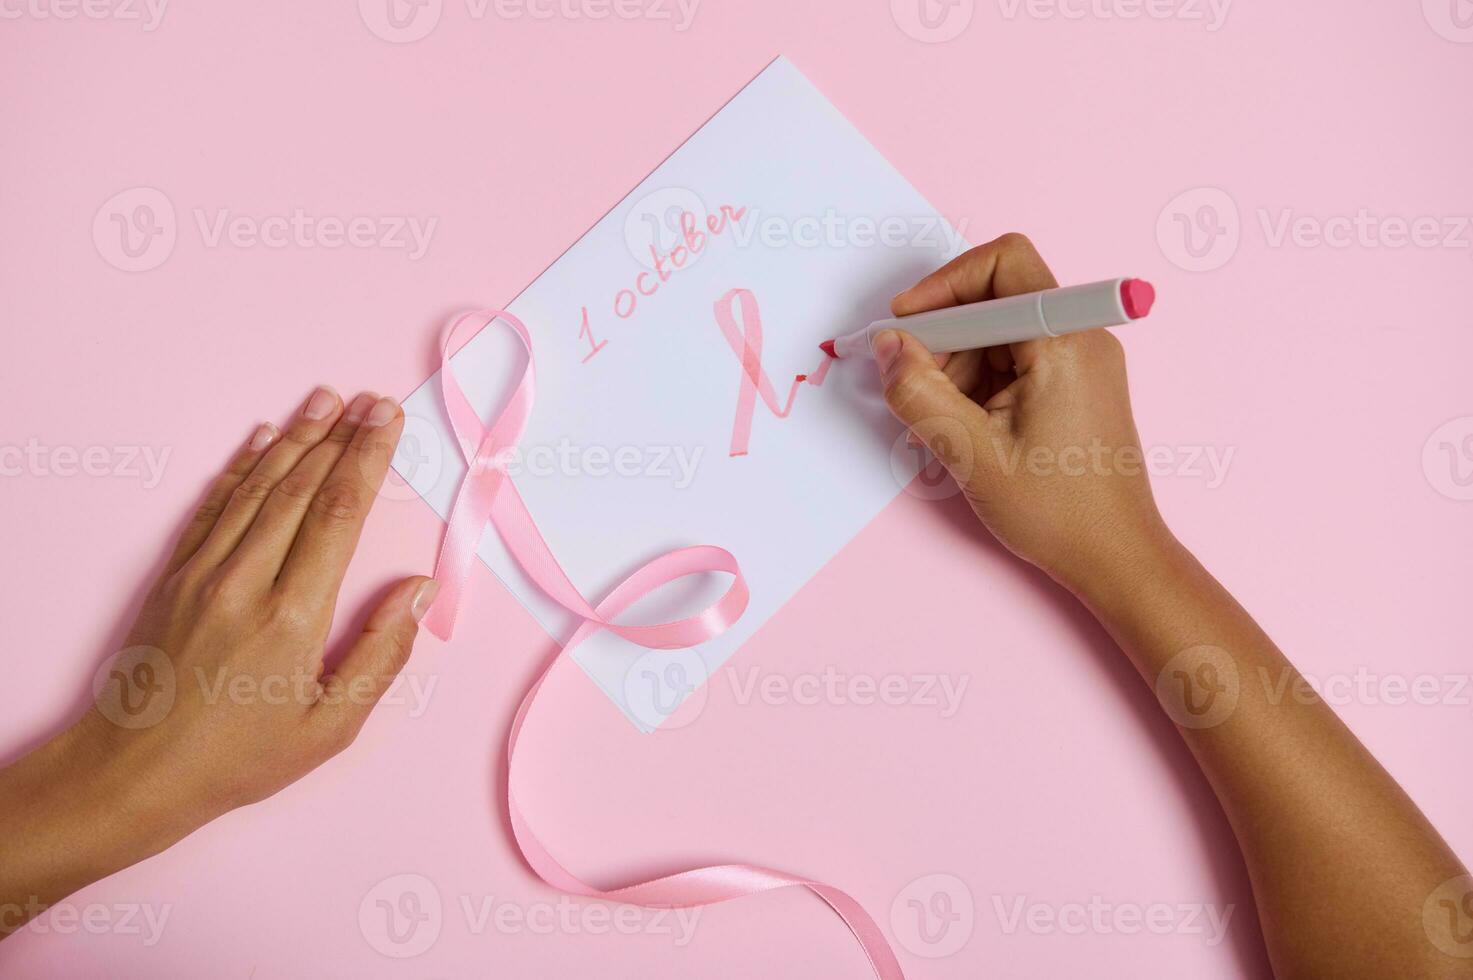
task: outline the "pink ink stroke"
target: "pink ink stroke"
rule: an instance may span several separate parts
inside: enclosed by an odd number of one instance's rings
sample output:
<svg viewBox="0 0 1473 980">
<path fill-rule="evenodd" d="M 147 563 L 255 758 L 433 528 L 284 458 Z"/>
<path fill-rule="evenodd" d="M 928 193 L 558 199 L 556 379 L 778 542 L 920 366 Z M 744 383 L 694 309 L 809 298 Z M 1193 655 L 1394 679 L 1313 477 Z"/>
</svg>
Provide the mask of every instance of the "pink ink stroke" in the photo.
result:
<svg viewBox="0 0 1473 980">
<path fill-rule="evenodd" d="M 786 401 L 780 404 L 776 392 L 761 363 L 763 332 L 760 312 L 754 294 L 746 288 L 734 288 L 715 303 L 715 314 L 718 325 L 742 366 L 742 378 L 738 396 L 729 456 L 747 456 L 756 401 L 759 394 L 770 411 L 778 418 L 786 418 L 790 414 L 799 388 L 805 383 L 817 387 L 823 384 L 833 360 L 826 356 L 813 372 L 796 376 L 790 387 Z M 740 324 L 735 314 L 740 309 Z"/>
</svg>

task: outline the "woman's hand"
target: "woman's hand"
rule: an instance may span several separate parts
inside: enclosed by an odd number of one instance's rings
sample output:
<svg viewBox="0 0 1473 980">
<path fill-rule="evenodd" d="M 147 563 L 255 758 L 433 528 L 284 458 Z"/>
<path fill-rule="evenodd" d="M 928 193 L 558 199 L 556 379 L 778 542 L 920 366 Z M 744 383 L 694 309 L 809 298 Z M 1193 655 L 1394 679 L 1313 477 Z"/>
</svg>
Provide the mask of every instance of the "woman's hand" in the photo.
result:
<svg viewBox="0 0 1473 980">
<path fill-rule="evenodd" d="M 346 748 L 405 662 L 437 585 L 423 576 L 402 581 L 383 599 L 332 674 L 325 674 L 323 657 L 340 585 L 403 428 L 403 413 L 392 399 L 362 393 L 346 410 L 332 389 L 319 388 L 284 432 L 262 424 L 214 483 L 149 593 L 121 652 L 98 677 L 95 704 L 76 725 L 0 774 L 6 858 L 0 862 L 0 906 L 41 908 L 88 882 L 157 852 L 230 809 L 266 798 Z M 0 923 L 0 936 L 23 923 L 11 915 Z"/>
<path fill-rule="evenodd" d="M 890 410 L 951 471 L 980 520 L 1007 548 L 1069 587 L 1117 568 L 1121 560 L 1169 537 L 1153 501 L 1130 406 L 1122 347 L 1108 331 L 1096 330 L 934 358 L 914 337 L 891 330 L 876 336 L 874 346 Z M 898 316 L 1057 287 L 1057 282 L 1029 240 L 1012 233 L 967 252 L 895 298 L 892 311 Z"/>
<path fill-rule="evenodd" d="M 1044 569 L 1080 598 L 1128 655 L 1195 756 L 1234 830 L 1249 874 L 1270 958 L 1279 977 L 1470 977 L 1441 907 L 1473 893 L 1473 878 L 1403 791 L 1319 698 L 1281 697 L 1274 690 L 1309 691 L 1310 686 L 1230 594 L 1167 531 L 1153 502 L 1131 413 L 1121 347 L 1110 334 L 1100 330 L 935 358 L 905 333 L 880 334 L 873 342 L 891 409 L 949 467 L 982 522 L 1011 550 Z M 896 315 L 1051 288 L 1057 283 L 1027 240 L 1012 234 L 967 253 L 895 299 Z"/>
</svg>

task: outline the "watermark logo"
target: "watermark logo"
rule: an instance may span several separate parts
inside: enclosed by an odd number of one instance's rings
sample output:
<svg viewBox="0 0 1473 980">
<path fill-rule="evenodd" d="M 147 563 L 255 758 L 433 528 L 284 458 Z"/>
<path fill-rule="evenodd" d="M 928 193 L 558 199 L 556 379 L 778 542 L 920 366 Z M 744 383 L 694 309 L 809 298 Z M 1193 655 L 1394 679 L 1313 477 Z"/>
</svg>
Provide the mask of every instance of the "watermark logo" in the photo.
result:
<svg viewBox="0 0 1473 980">
<path fill-rule="evenodd" d="M 640 263 L 650 269 L 662 268 L 662 258 L 678 254 L 677 250 L 688 253 L 680 266 L 688 266 L 700 257 L 701 251 L 692 252 L 684 247 L 687 227 L 704 227 L 707 222 L 707 210 L 700 196 L 690 189 L 681 187 L 666 187 L 649 192 L 639 199 L 626 214 L 624 222 L 624 239 L 629 253 Z"/>
<path fill-rule="evenodd" d="M 205 248 L 216 249 L 226 245 L 239 249 L 264 248 L 272 250 L 342 249 L 402 251 L 411 262 L 420 260 L 427 252 L 438 224 L 438 218 L 407 215 L 313 215 L 297 207 L 288 214 L 272 214 L 261 217 L 235 213 L 228 208 L 217 208 L 212 211 L 195 207 L 191 212 Z"/>
<path fill-rule="evenodd" d="M 965 882 L 953 875 L 939 873 L 920 877 L 908 884 L 897 896 L 892 904 L 890 919 L 892 933 L 903 948 L 920 957 L 934 959 L 953 955 L 962 949 L 970 939 L 975 926 L 975 907 L 972 894 Z"/>
<path fill-rule="evenodd" d="M 1032 19 L 1079 21 L 1088 19 L 1132 21 L 1144 18 L 1155 21 L 1173 20 L 1191 24 L 1203 24 L 1207 33 L 1216 33 L 1224 24 L 1233 0 L 998 0 L 1001 13 L 1006 20 L 1015 20 L 1021 11 Z"/>
<path fill-rule="evenodd" d="M 1323 214 L 1307 213 L 1293 206 L 1259 207 L 1252 210 L 1264 247 L 1269 249 L 1398 250 L 1408 249 L 1473 251 L 1473 216 L 1462 214 L 1379 214 L 1366 207 Z M 1158 243 L 1165 257 L 1187 271 L 1210 271 L 1221 267 L 1234 258 L 1246 230 L 1236 201 L 1219 188 L 1197 188 L 1177 196 L 1161 211 L 1157 226 Z"/>
<path fill-rule="evenodd" d="M 849 673 L 829 664 L 820 672 L 809 672 L 787 675 L 765 671 L 757 666 L 748 667 L 744 673 L 729 665 L 725 670 L 736 703 L 743 706 L 756 702 L 771 706 L 800 706 L 917 708 L 936 711 L 943 720 L 957 715 L 971 680 L 970 675 L 923 673 Z"/>
<path fill-rule="evenodd" d="M 694 939 L 702 909 L 650 909 L 629 905 L 579 901 L 563 894 L 555 903 L 544 902 L 520 903 L 497 899 L 494 895 L 460 895 L 458 901 L 468 933 L 479 936 L 493 930 L 500 935 L 569 936 L 643 935 L 665 937 L 677 948 L 685 948 Z"/>
<path fill-rule="evenodd" d="M 897 483 L 907 494 L 926 500 L 939 500 L 951 497 L 961 492 L 961 485 L 971 478 L 975 461 L 972 438 L 964 424 L 954 418 L 935 417 L 922 420 L 911 429 L 901 433 L 892 445 L 890 455 L 891 472 Z"/>
<path fill-rule="evenodd" d="M 1275 249 L 1290 246 L 1302 249 L 1326 247 L 1341 250 L 1353 248 L 1398 250 L 1409 247 L 1421 250 L 1442 249 L 1468 250 L 1473 244 L 1469 234 L 1473 219 L 1465 215 L 1378 215 L 1363 207 L 1352 213 L 1331 214 L 1325 217 L 1297 212 L 1294 208 L 1257 208 L 1259 223 L 1267 246 Z"/>
<path fill-rule="evenodd" d="M 1423 905 L 1423 924 L 1425 933 L 1434 946 L 1447 955 L 1464 959 L 1473 959 L 1473 876 L 1465 875 L 1450 879 L 1434 889 Z"/>
<path fill-rule="evenodd" d="M 1444 39 L 1457 43 L 1473 43 L 1473 0 L 1422 0 L 1423 11 L 1428 23 L 1435 32 Z"/>
<path fill-rule="evenodd" d="M 380 496 L 393 501 L 411 500 L 438 487 L 444 472 L 445 460 L 445 447 L 439 432 L 429 420 L 417 415 L 406 415 L 404 427 L 393 460 L 394 468 L 385 480 L 380 490 Z M 366 459 L 362 462 L 365 468 L 372 462 Z"/>
<path fill-rule="evenodd" d="M 1226 482 L 1237 448 L 1201 445 L 1154 445 L 1143 449 L 1136 446 L 1110 446 L 1095 436 L 1088 446 L 1076 445 L 1060 448 L 1044 445 L 1023 446 L 1020 442 L 1005 452 L 1000 445 L 994 445 L 998 467 L 1010 477 L 1020 472 L 1039 478 L 1102 476 L 1136 477 L 1144 473 L 1151 476 L 1202 480 L 1208 490 L 1216 490 Z"/>
<path fill-rule="evenodd" d="M 364 23 L 373 34 L 386 41 L 397 44 L 415 42 L 427 36 L 438 25 L 442 12 L 443 0 L 359 0 L 359 13 Z"/>
<path fill-rule="evenodd" d="M 294 704 L 306 707 L 321 704 L 383 705 L 406 708 L 409 719 L 417 719 L 426 713 L 438 685 L 439 675 L 398 674 L 381 696 L 377 690 L 377 678 L 362 675 L 349 681 L 323 686 L 317 670 L 300 667 L 289 673 L 253 674 L 218 668 L 211 672 L 197 666 L 184 676 L 193 679 L 204 703 L 211 706 L 224 702 L 239 705 L 265 704 L 276 706 Z"/>
<path fill-rule="evenodd" d="M 162 482 L 173 448 L 136 445 L 50 446 L 30 437 L 25 444 L 0 444 L 0 477 L 67 478 L 81 477 L 126 479 L 139 481 L 144 490 L 153 490 Z"/>
<path fill-rule="evenodd" d="M 1235 200 L 1223 190 L 1213 187 L 1197 187 L 1179 194 L 1165 206 L 1158 217 L 1157 230 L 1158 245 L 1169 260 L 1186 271 L 1203 272 L 1221 268 L 1236 254 L 1241 238 L 1241 219 Z"/>
<path fill-rule="evenodd" d="M 891 12 L 896 25 L 908 36 L 923 43 L 943 43 L 959 37 L 970 25 L 975 13 L 975 0 L 891 0 Z"/>
<path fill-rule="evenodd" d="M 372 948 L 383 955 L 394 958 L 409 958 L 418 956 L 429 950 L 439 939 L 443 923 L 443 911 L 440 893 L 432 881 L 422 875 L 407 873 L 389 877 L 379 882 L 364 896 L 359 909 L 359 925 L 361 933 Z"/>
<path fill-rule="evenodd" d="M 1086 902 L 1051 903 L 1031 901 L 1025 896 L 992 895 L 991 902 L 1002 932 L 1009 937 L 1023 931 L 1033 935 L 1180 935 L 1204 937 L 1204 945 L 1217 947 L 1225 940 L 1236 906 L 1231 904 L 1222 907 L 1204 903 L 1164 903 L 1111 902 L 1096 894 Z"/>
<path fill-rule="evenodd" d="M 0 930 L 9 931 L 20 929 L 36 934 L 75 935 L 79 934 L 136 937 L 144 948 L 153 948 L 160 942 L 173 908 L 172 904 L 121 903 L 113 904 L 91 903 L 79 906 L 68 901 L 47 906 L 32 894 L 24 903 L 12 902 L 0 903 Z"/>
<path fill-rule="evenodd" d="M 438 218 L 407 215 L 356 215 L 312 214 L 299 207 L 287 212 L 259 216 L 236 213 L 229 208 L 194 208 L 190 211 L 203 248 L 330 250 L 345 249 L 403 252 L 412 262 L 425 256 L 438 226 Z M 139 187 L 120 192 L 103 204 L 94 217 L 92 231 L 95 246 L 105 261 L 126 272 L 144 272 L 158 267 L 172 254 L 180 233 L 180 223 L 171 200 L 157 188 Z"/>
<path fill-rule="evenodd" d="M 92 227 L 93 241 L 102 258 L 116 268 L 126 272 L 142 272 L 156 268 L 169 258 L 177 241 L 177 220 L 172 202 L 163 192 L 151 187 L 139 186 L 122 191 L 107 200 L 95 214 Z"/>
<path fill-rule="evenodd" d="M 1350 672 L 1341 672 L 1322 675 L 1300 674 L 1286 664 L 1274 671 L 1260 665 L 1256 670 L 1266 701 L 1275 706 L 1285 703 L 1308 705 L 1323 703 L 1338 707 L 1352 705 L 1443 707 L 1473 707 L 1473 675 L 1464 673 L 1432 674 L 1380 673 L 1361 666 Z"/>
<path fill-rule="evenodd" d="M 556 444 L 519 444 L 499 453 L 495 464 L 513 479 L 647 479 L 669 483 L 675 490 L 687 490 L 694 482 L 705 451 L 705 446 L 627 445 L 577 445 L 569 437 L 562 437 Z"/>
<path fill-rule="evenodd" d="M 1230 654 L 1220 647 L 1201 645 L 1183 651 L 1172 658 L 1159 673 L 1155 685 L 1156 698 L 1174 722 L 1187 729 L 1207 729 L 1221 724 L 1231 716 L 1238 702 L 1241 681 L 1237 667 Z"/>
<path fill-rule="evenodd" d="M 496 21 L 537 21 L 603 22 L 609 20 L 667 22 L 677 34 L 689 31 L 702 0 L 464 0 L 464 14 L 471 22 Z M 390 43 L 401 44 L 421 40 L 437 28 L 443 9 L 443 0 L 359 0 L 360 17 L 373 34 Z"/>
<path fill-rule="evenodd" d="M 697 651 L 686 650 L 649 650 L 632 662 L 624 674 L 623 689 L 625 706 L 639 723 L 650 730 L 671 731 L 688 726 L 700 717 L 708 699 L 709 672 Z"/>
<path fill-rule="evenodd" d="M 1422 455 L 1422 467 L 1429 484 L 1440 494 L 1452 500 L 1463 501 L 1473 500 L 1473 415 L 1449 420 L 1432 433 L 1424 445 Z"/>
<path fill-rule="evenodd" d="M 28 18 L 40 21 L 50 20 L 69 21 L 81 18 L 92 21 L 132 22 L 140 24 L 143 32 L 148 33 L 158 29 L 170 0 L 0 0 L 0 20 L 17 20 Z"/>
<path fill-rule="evenodd" d="M 171 710 L 176 694 L 176 680 L 172 661 L 162 650 L 149 646 L 134 646 L 122 650 L 106 661 L 95 673 L 93 681 L 94 702 L 102 715 L 114 724 L 126 729 L 135 730 L 148 728 L 161 722 Z"/>
</svg>

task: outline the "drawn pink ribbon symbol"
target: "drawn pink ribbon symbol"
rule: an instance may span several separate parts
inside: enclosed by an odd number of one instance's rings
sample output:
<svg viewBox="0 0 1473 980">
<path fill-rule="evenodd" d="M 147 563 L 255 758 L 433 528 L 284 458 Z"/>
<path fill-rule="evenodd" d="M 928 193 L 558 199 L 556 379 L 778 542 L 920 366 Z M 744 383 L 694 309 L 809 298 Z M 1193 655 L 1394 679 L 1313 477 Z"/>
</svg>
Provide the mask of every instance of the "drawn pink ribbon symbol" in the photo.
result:
<svg viewBox="0 0 1473 980">
<path fill-rule="evenodd" d="M 569 894 L 654 908 L 684 908 L 707 905 L 781 888 L 803 885 L 832 907 L 854 933 L 879 980 L 903 980 L 903 973 L 882 931 L 860 905 L 846 893 L 820 882 L 755 865 L 737 864 L 700 868 L 606 891 L 588 884 L 561 866 L 533 832 L 516 803 L 511 787 L 516 744 L 527 714 L 543 682 L 580 642 L 604 628 L 642 647 L 664 650 L 690 647 L 718 636 L 737 621 L 748 605 L 749 591 L 735 557 L 720 547 L 698 546 L 678 549 L 651 560 L 616 586 L 597 606 L 592 606 L 567 578 L 504 470 L 504 460 L 523 435 L 534 400 L 535 372 L 530 333 L 518 318 L 501 310 L 465 314 L 448 327 L 442 344 L 440 386 L 452 428 L 469 467 L 454 503 L 435 573 L 442 591 L 424 622 L 438 638 L 450 639 L 478 544 L 488 521 L 496 527 L 509 552 L 529 577 L 549 596 L 583 620 L 578 629 L 531 686 L 518 708 L 507 739 L 507 808 L 517 845 L 528 864 L 545 883 Z M 491 427 L 484 426 L 454 376 L 451 357 L 460 348 L 455 339 L 469 330 L 466 339 L 497 320 L 511 326 L 528 352 L 527 366 L 506 406 Z M 734 576 L 728 591 L 710 607 L 688 618 L 658 625 L 630 626 L 614 623 L 614 616 L 660 587 L 685 576 L 719 571 Z"/>
<path fill-rule="evenodd" d="M 757 302 L 751 290 L 737 288 L 728 292 L 714 305 L 717 324 L 743 367 L 729 456 L 733 457 L 747 455 L 757 395 L 777 418 L 786 418 L 791 412 L 799 387 L 805 383 L 820 387 L 834 359 L 825 356 L 815 371 L 807 375 L 798 375 L 792 383 L 785 402 L 779 403 L 776 391 L 762 366 L 763 326 Z M 735 313 L 740 310 L 740 324 Z"/>
</svg>

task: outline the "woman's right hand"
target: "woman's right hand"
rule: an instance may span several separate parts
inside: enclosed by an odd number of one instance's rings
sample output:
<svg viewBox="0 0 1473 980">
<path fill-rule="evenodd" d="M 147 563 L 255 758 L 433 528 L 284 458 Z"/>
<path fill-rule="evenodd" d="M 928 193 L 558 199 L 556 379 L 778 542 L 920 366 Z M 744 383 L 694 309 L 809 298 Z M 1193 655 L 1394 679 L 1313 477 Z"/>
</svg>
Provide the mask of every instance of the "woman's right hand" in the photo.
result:
<svg viewBox="0 0 1473 980">
<path fill-rule="evenodd" d="M 1097 577 L 1121 572 L 1123 563 L 1171 539 L 1155 506 L 1129 400 L 1122 346 L 1109 331 L 1096 330 L 937 357 L 903 330 L 877 334 L 873 345 L 891 412 L 950 470 L 981 522 L 1009 549 L 1077 593 Z M 893 313 L 899 316 L 1057 287 L 1058 283 L 1027 237 L 1010 233 L 962 255 L 894 298 Z"/>
</svg>

